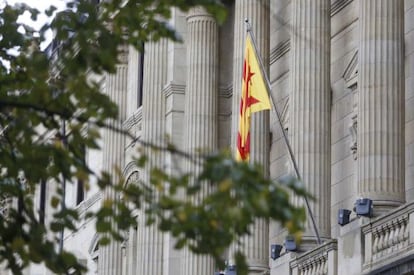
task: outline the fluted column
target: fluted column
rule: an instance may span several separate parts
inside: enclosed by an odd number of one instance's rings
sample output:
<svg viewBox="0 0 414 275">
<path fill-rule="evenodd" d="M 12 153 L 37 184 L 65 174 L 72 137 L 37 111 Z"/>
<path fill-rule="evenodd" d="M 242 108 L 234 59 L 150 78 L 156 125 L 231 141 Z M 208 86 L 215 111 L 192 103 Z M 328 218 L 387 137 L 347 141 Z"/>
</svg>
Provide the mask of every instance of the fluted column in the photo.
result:
<svg viewBox="0 0 414 275">
<path fill-rule="evenodd" d="M 218 67 L 218 27 L 214 18 L 202 8 L 193 8 L 189 13 L 187 20 L 188 33 L 187 60 L 187 86 L 185 98 L 185 107 L 184 111 L 185 119 L 185 134 L 184 139 L 186 143 L 186 150 L 192 154 L 198 149 L 209 151 L 217 149 L 218 138 L 217 133 Z M 183 271 L 185 275 L 209 275 L 214 274 L 214 262 L 211 257 L 195 255 L 187 249 L 184 252 L 184 264 Z M 196 175 L 200 172 L 201 167 L 191 162 L 186 162 L 186 170 Z M 206 187 L 201 192 L 199 200 L 210 191 Z"/>
<path fill-rule="evenodd" d="M 135 47 L 130 45 L 129 47 L 128 70 L 128 81 L 127 88 L 128 92 L 127 101 L 127 118 L 131 117 L 141 104 L 139 94 L 139 87 L 141 84 L 142 80 L 140 77 L 142 72 L 141 71 L 142 68 L 140 63 L 141 55 L 143 55 L 143 52 L 139 52 Z M 136 274 L 137 268 L 137 259 L 138 245 L 139 241 L 137 237 L 137 228 L 133 228 L 131 227 L 129 231 L 129 236 L 127 254 L 127 269 L 128 275 L 132 275 Z M 139 183 L 138 172 L 134 172 L 127 180 L 126 185 L 133 184 L 135 185 Z M 126 141 L 127 147 L 131 140 Z M 126 161 L 128 161 L 128 157 L 126 157 Z"/>
<path fill-rule="evenodd" d="M 127 116 L 131 116 L 137 109 L 140 105 L 141 102 L 139 102 L 140 99 L 138 94 L 139 90 L 140 81 L 142 81 L 140 78 L 141 73 L 140 68 L 140 57 L 141 53 L 136 50 L 134 46 L 129 46 L 128 72 L 128 82 L 127 86 L 128 92 L 127 112 Z"/>
<path fill-rule="evenodd" d="M 309 202 L 321 239 L 330 237 L 330 149 L 330 107 L 331 103 L 330 74 L 330 0 L 292 0 L 291 73 L 290 115 L 291 127 L 289 131 L 293 152 L 296 158 L 300 174 L 308 192 L 312 194 L 317 200 Z M 309 245 L 314 247 L 316 239 L 315 233 L 308 212 L 308 216 L 304 233 L 302 248 L 306 249 Z M 299 204 L 303 204 L 303 198 L 297 198 Z"/>
<path fill-rule="evenodd" d="M 379 214 L 404 202 L 404 153 L 403 149 L 404 143 L 404 50 L 404 0 L 362 0 L 360 4 L 360 27 L 358 99 L 359 103 L 358 122 L 358 192 L 360 196 L 369 198 L 374 200 L 374 213 Z"/>
<path fill-rule="evenodd" d="M 234 44 L 233 75 L 232 126 L 232 146 L 235 148 L 238 129 L 238 124 L 240 104 L 242 77 L 242 71 L 244 50 L 243 46 L 245 43 L 246 35 L 245 18 L 249 19 L 253 31 L 255 35 L 259 53 L 268 73 L 269 67 L 269 29 L 270 19 L 269 15 L 270 7 L 269 0 L 236 0 L 235 5 Z M 261 271 L 268 269 L 268 262 L 269 240 L 268 223 L 263 220 L 257 220 L 251 229 L 252 235 L 243 239 L 243 249 L 251 272 Z M 268 175 L 269 167 L 269 111 L 264 111 L 252 114 L 251 131 L 251 151 L 250 158 L 252 162 L 260 163 L 263 167 L 265 175 Z"/>
<path fill-rule="evenodd" d="M 106 74 L 105 91 L 112 101 L 118 105 L 119 114 L 117 120 L 111 120 L 107 122 L 112 128 L 122 129 L 122 123 L 126 117 L 127 91 L 127 82 L 128 68 L 127 64 L 128 52 L 126 46 L 121 53 L 119 59 L 122 63 L 117 66 L 116 74 Z M 120 180 L 116 171 L 117 168 L 120 169 L 124 166 L 125 135 L 109 129 L 104 131 L 103 138 L 104 142 L 103 149 L 103 171 L 110 173 L 112 182 L 116 183 Z M 111 241 L 110 245 L 100 247 L 99 258 L 99 274 L 106 275 L 119 274 L 122 269 L 122 265 L 121 242 Z M 113 190 L 105 190 L 104 199 L 116 200 L 117 197 Z"/>
<path fill-rule="evenodd" d="M 163 92 L 163 88 L 166 83 L 167 77 L 167 40 L 163 39 L 157 42 L 150 42 L 145 45 L 144 76 L 143 85 L 142 134 L 142 140 L 156 145 L 160 145 L 164 144 L 165 138 L 165 96 Z M 140 244 L 137 246 L 139 247 L 138 274 L 146 274 L 159 275 L 163 274 L 163 234 L 154 226 L 144 226 L 145 222 L 145 213 L 140 213 L 140 222 L 138 227 Z M 155 166 L 163 169 L 165 153 L 161 151 L 153 152 L 148 148 L 144 148 L 144 152 L 148 155 L 149 163 L 143 173 L 143 181 L 148 184 L 150 176 L 149 173 L 150 169 Z"/>
</svg>

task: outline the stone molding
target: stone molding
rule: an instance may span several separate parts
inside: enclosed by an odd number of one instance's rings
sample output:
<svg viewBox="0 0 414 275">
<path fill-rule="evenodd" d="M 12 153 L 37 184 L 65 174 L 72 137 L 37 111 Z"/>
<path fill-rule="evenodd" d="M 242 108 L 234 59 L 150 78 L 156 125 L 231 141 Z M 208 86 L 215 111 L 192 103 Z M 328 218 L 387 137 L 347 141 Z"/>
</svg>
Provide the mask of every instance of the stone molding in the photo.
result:
<svg viewBox="0 0 414 275">
<path fill-rule="evenodd" d="M 343 78 L 346 83 L 346 87 L 349 88 L 356 84 L 357 83 L 358 73 L 358 50 L 355 50 L 355 51 L 350 60 L 342 75 Z"/>
<path fill-rule="evenodd" d="M 358 150 L 357 143 L 357 114 L 356 114 L 352 116 L 352 120 L 349 126 L 349 129 L 351 136 L 352 141 L 350 145 L 350 149 L 353 155 L 354 160 L 358 159 L 357 158 L 357 148 Z"/>
<path fill-rule="evenodd" d="M 96 193 L 89 198 L 81 202 L 76 208 L 80 216 L 84 215 L 86 211 L 98 202 L 102 197 L 102 193 L 100 191 Z"/>
<path fill-rule="evenodd" d="M 130 161 L 126 166 L 123 172 L 125 179 L 124 187 L 129 186 L 127 185 L 133 184 L 137 185 L 139 184 L 139 180 L 141 176 L 139 169 L 137 166 L 135 161 Z M 141 209 L 134 208 L 134 207 L 130 202 L 130 207 L 133 208 L 132 213 L 133 216 L 138 217 L 140 210 Z M 120 198 L 122 201 L 124 198 L 122 195 Z M 123 244 L 125 244 L 124 241 Z"/>
<path fill-rule="evenodd" d="M 338 13 L 349 4 L 353 2 L 355 0 L 338 0 L 331 4 L 331 17 L 332 17 Z"/>
<path fill-rule="evenodd" d="M 353 95 L 353 111 L 354 115 L 352 117 L 348 128 L 351 135 L 352 140 L 350 145 L 350 149 L 353 155 L 354 160 L 358 159 L 357 158 L 357 152 L 358 146 L 357 142 L 358 130 L 358 118 L 357 96 L 358 90 L 357 92 L 358 70 L 358 48 L 352 56 L 342 75 L 342 77 L 345 82 L 346 90 L 350 91 Z"/>
<path fill-rule="evenodd" d="M 137 166 L 135 161 L 130 161 L 125 167 L 123 170 L 123 173 L 122 173 L 125 179 L 126 179 L 125 182 L 127 182 L 131 175 L 135 172 L 139 172 L 139 168 Z"/>
<path fill-rule="evenodd" d="M 223 86 L 219 87 L 219 97 L 224 98 L 231 98 L 233 94 L 233 89 L 232 85 L 227 85 L 229 86 Z"/>
<path fill-rule="evenodd" d="M 88 249 L 88 253 L 90 254 L 93 261 L 97 261 L 97 260 L 99 256 L 99 243 L 100 237 L 98 233 L 95 233 L 91 241 Z"/>
<path fill-rule="evenodd" d="M 272 65 L 273 64 L 287 53 L 290 51 L 291 44 L 290 39 L 280 43 L 275 47 L 271 50 L 270 57 L 270 65 Z"/>
<path fill-rule="evenodd" d="M 172 113 L 177 112 L 184 113 L 184 110 L 180 109 L 178 109 L 175 105 L 177 104 L 169 104 L 170 100 L 175 101 L 177 96 L 183 96 L 185 95 L 186 85 L 171 82 L 165 86 L 163 90 L 163 93 L 165 96 L 167 107 L 165 114 L 166 117 Z"/>
<path fill-rule="evenodd" d="M 215 18 L 202 7 L 195 7 L 190 10 L 188 15 L 186 18 L 189 23 L 191 23 L 195 21 L 216 21 Z"/>
<path fill-rule="evenodd" d="M 287 97 L 284 101 L 281 113 L 281 120 L 283 127 L 284 131 L 285 130 L 289 128 L 289 97 Z"/>
<path fill-rule="evenodd" d="M 226 87 L 219 87 L 219 95 L 218 93 L 219 100 L 227 100 L 232 98 L 233 93 L 233 89 L 232 85 L 230 85 Z M 219 108 L 218 112 L 218 116 L 221 117 L 230 117 L 232 113 L 232 110 L 229 108 L 223 109 L 225 108 Z"/>
<path fill-rule="evenodd" d="M 135 110 L 133 114 L 126 119 L 123 123 L 123 129 L 127 131 L 131 130 L 134 126 L 138 126 L 139 131 L 141 129 L 142 113 L 142 106 Z"/>
<path fill-rule="evenodd" d="M 186 85 L 171 82 L 165 86 L 163 90 L 163 94 L 164 93 L 166 98 L 167 98 L 175 94 L 185 94 Z"/>
</svg>

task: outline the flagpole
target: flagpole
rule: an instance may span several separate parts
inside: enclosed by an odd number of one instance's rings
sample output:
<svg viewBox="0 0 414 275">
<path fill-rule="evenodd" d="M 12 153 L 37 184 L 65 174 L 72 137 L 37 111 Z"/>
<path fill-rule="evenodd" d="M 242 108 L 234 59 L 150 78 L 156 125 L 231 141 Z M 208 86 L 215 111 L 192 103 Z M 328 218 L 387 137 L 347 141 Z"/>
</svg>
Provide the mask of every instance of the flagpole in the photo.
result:
<svg viewBox="0 0 414 275">
<path fill-rule="evenodd" d="M 297 163 L 295 158 L 289 141 L 281 121 L 281 116 L 273 99 L 271 84 L 266 71 L 264 69 L 264 65 L 261 57 L 258 51 L 258 46 L 257 48 L 255 37 L 250 24 L 248 18 L 245 18 L 246 30 L 251 35 L 253 46 L 255 50 L 256 54 L 262 74 L 268 87 L 269 94 L 272 104 L 274 108 L 273 109 L 277 117 L 279 127 L 282 134 L 292 162 L 295 172 L 297 179 L 301 181 L 301 177 Z M 308 213 L 309 213 L 315 234 L 316 235 L 318 244 L 322 244 L 320 237 L 313 214 L 308 199 L 306 195 L 303 195 L 304 199 Z"/>
</svg>

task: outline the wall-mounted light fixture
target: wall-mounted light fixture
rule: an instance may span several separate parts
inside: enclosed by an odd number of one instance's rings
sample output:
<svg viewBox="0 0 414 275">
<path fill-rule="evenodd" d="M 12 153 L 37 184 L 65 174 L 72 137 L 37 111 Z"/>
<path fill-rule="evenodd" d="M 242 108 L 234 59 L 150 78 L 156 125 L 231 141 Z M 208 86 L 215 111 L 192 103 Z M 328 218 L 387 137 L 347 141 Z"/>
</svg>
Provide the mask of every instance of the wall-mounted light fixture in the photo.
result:
<svg viewBox="0 0 414 275">
<path fill-rule="evenodd" d="M 287 236 L 285 240 L 284 244 L 286 251 L 296 251 L 297 249 L 296 243 L 294 237 L 292 236 Z"/>
<path fill-rule="evenodd" d="M 271 259 L 275 260 L 276 259 L 280 257 L 280 253 L 283 247 L 282 245 L 276 244 L 272 244 L 271 247 L 270 253 Z"/>
<path fill-rule="evenodd" d="M 352 212 L 351 210 L 345 209 L 339 209 L 338 211 L 338 215 L 337 220 L 338 218 L 338 224 L 342 226 L 348 224 L 350 220 L 350 215 Z"/>
<path fill-rule="evenodd" d="M 355 211 L 358 216 L 372 217 L 373 215 L 373 202 L 371 199 L 367 198 L 359 198 L 361 199 L 357 199 L 355 203 Z"/>
</svg>

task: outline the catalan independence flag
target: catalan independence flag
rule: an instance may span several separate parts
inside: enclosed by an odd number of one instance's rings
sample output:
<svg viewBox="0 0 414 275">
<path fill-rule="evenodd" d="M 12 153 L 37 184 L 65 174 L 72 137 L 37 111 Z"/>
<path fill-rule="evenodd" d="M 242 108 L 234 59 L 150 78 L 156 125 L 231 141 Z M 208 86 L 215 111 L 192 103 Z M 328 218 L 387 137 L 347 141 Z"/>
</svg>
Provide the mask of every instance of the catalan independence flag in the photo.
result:
<svg viewBox="0 0 414 275">
<path fill-rule="evenodd" d="M 251 35 L 247 35 L 243 68 L 242 91 L 240 105 L 239 126 L 237 140 L 237 147 L 236 158 L 237 160 L 248 161 L 250 154 L 250 132 L 251 114 L 260 111 L 270 109 L 270 103 L 266 86 L 260 67 L 257 54 L 253 45 Z"/>
</svg>

